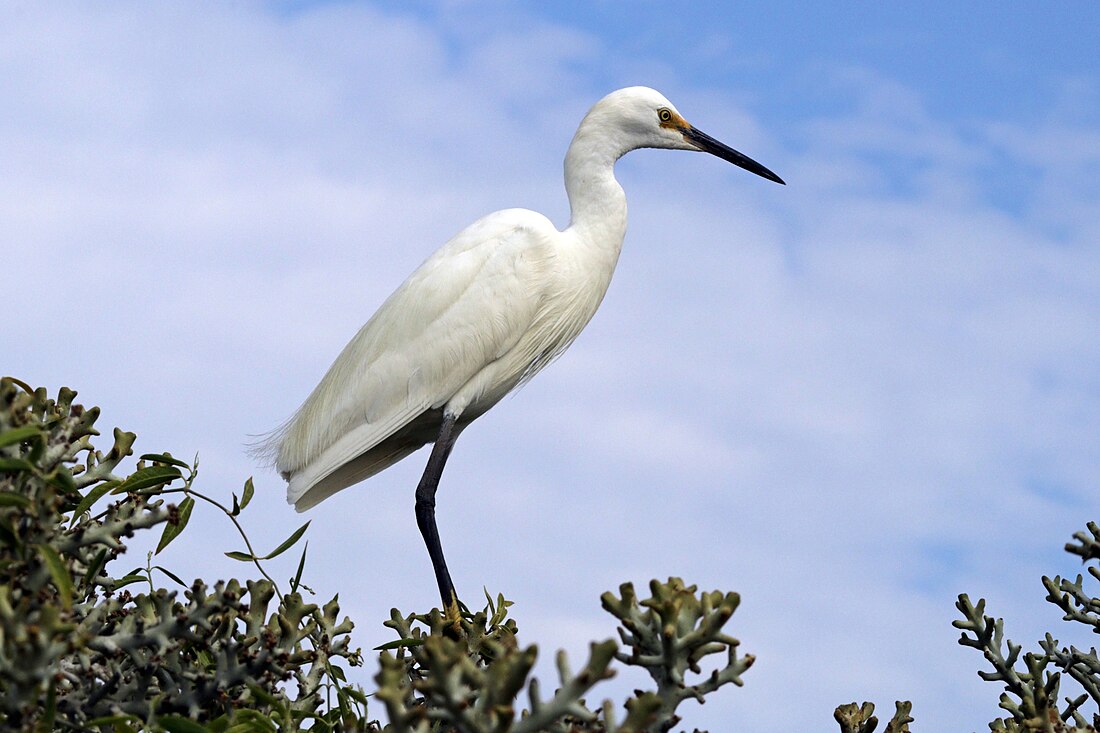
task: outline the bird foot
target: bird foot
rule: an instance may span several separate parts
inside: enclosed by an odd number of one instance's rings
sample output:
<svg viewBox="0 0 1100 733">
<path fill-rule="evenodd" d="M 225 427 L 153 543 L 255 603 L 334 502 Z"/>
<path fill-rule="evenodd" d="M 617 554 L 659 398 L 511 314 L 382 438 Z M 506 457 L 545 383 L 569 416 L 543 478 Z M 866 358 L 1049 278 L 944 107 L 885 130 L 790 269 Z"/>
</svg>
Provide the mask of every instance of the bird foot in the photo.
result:
<svg viewBox="0 0 1100 733">
<path fill-rule="evenodd" d="M 444 633 L 451 638 L 459 639 L 463 637 L 464 633 L 462 627 L 462 616 L 460 606 L 456 594 L 452 594 L 451 601 L 444 606 Z"/>
</svg>

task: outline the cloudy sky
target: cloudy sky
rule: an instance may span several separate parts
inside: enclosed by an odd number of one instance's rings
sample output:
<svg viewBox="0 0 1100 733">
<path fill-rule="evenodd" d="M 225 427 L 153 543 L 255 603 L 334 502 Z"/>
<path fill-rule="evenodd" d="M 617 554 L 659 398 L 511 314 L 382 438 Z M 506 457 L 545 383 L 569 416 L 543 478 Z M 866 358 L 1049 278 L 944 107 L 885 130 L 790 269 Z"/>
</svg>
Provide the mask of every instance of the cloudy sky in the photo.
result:
<svg viewBox="0 0 1100 733">
<path fill-rule="evenodd" d="M 978 679 L 979 655 L 956 644 L 954 597 L 985 596 L 1015 639 L 1032 644 L 1059 616 L 1043 599 L 1040 575 L 1078 572 L 1062 545 L 1100 511 L 1100 56 L 1095 52 L 1100 5 L 1084 1 L 1056 3 L 930 2 L 886 9 L 872 5 L 615 2 L 273 3 L 4 3 L 0 8 L 0 238 L 5 264 L 0 370 L 53 390 L 66 384 L 103 409 L 102 426 L 137 431 L 139 451 L 201 456 L 201 488 L 224 497 L 255 474 L 258 497 L 244 518 L 260 547 L 276 544 L 304 520 L 285 505 L 281 480 L 246 456 L 243 445 L 290 415 L 357 328 L 419 262 L 465 224 L 498 207 L 529 206 L 567 225 L 560 161 L 577 123 L 592 102 L 617 87 L 642 83 L 662 90 L 691 122 L 777 171 L 790 185 L 781 188 L 708 156 L 664 151 L 633 152 L 616 169 L 631 202 L 630 231 L 604 307 L 568 354 L 462 435 L 439 491 L 440 529 L 460 594 L 477 603 L 483 587 L 511 597 L 525 640 L 539 642 L 548 678 L 552 650 L 565 647 L 578 664 L 588 642 L 614 633 L 597 597 L 620 583 L 673 575 L 744 596 L 730 629 L 758 659 L 743 689 L 721 691 L 704 707 L 686 706 L 686 727 L 761 731 L 829 730 L 837 703 L 912 699 L 919 731 L 981 730 L 996 713 L 997 688 Z M 414 519 L 412 494 L 426 455 L 422 453 L 312 510 L 307 580 L 323 599 L 338 593 L 364 648 L 389 640 L 388 609 L 427 610 L 438 599 Z M 204 510 L 162 561 L 187 576 L 220 577 L 248 571 L 221 554 L 240 545 L 224 519 Z M 1063 642 L 1095 643 L 1076 629 L 1056 629 Z M 625 674 L 612 695 L 646 682 Z M 296 557 L 272 568 L 288 578 Z"/>
</svg>

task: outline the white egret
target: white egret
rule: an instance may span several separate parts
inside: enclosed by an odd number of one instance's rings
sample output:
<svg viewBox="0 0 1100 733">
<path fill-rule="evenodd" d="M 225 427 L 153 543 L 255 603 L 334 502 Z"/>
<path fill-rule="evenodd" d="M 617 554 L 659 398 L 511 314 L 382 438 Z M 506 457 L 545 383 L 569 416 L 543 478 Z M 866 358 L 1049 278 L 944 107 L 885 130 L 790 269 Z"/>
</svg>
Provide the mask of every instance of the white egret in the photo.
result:
<svg viewBox="0 0 1100 733">
<path fill-rule="evenodd" d="M 448 456 L 462 429 L 563 352 L 594 315 L 608 287 L 624 240 L 627 216 L 626 197 L 612 170 L 623 154 L 643 147 L 707 152 L 775 182 L 785 183 L 769 169 L 692 127 L 663 95 L 646 87 L 632 87 L 615 91 L 596 103 L 584 117 L 568 149 L 564 163 L 565 185 L 571 211 L 570 224 L 560 232 L 543 214 L 521 208 L 494 212 L 467 227 L 428 258 L 387 300 L 352 339 L 296 413 L 264 446 L 288 484 L 288 500 L 299 512 L 387 468 L 428 443 L 434 444 L 416 492 L 416 518 L 432 561 L 443 605 L 452 621 L 458 617 L 457 595 L 444 560 L 435 519 L 435 491 Z"/>
</svg>

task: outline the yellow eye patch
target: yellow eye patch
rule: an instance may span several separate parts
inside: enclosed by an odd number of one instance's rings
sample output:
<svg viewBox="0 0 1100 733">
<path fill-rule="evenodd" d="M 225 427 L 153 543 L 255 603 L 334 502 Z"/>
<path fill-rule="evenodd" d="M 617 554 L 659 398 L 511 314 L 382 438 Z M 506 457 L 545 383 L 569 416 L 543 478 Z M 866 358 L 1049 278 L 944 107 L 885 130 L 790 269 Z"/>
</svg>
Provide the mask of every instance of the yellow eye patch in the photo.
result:
<svg viewBox="0 0 1100 733">
<path fill-rule="evenodd" d="M 657 112 L 659 123 L 661 127 L 672 129 L 681 130 L 689 126 L 687 122 L 679 115 L 675 112 L 667 108 L 659 108 Z"/>
</svg>

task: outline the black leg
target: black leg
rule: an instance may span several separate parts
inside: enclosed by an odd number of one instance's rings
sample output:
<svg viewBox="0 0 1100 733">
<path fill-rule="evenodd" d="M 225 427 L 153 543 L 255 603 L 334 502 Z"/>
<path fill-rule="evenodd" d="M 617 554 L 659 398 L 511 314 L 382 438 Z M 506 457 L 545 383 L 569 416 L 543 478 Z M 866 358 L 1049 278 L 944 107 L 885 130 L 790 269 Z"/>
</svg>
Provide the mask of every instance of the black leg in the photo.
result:
<svg viewBox="0 0 1100 733">
<path fill-rule="evenodd" d="M 433 448 L 423 475 L 416 490 L 416 512 L 417 522 L 431 558 L 444 610 L 454 625 L 458 623 L 457 595 L 445 562 L 435 518 L 435 495 L 444 466 L 452 448 L 461 430 L 456 428 L 456 417 L 445 414 L 438 436 Z"/>
</svg>

